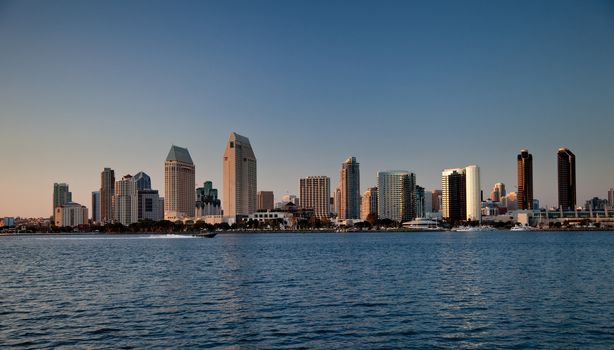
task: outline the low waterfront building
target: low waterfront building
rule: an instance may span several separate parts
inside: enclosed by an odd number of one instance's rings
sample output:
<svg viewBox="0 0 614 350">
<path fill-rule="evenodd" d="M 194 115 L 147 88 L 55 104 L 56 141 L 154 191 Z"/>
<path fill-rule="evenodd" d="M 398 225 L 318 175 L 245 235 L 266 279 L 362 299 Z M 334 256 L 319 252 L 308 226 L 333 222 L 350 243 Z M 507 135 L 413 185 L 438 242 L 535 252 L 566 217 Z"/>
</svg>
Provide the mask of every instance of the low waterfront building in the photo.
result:
<svg viewBox="0 0 614 350">
<path fill-rule="evenodd" d="M 249 215 L 247 220 L 256 220 L 260 222 L 272 222 L 275 220 L 282 220 L 285 227 L 290 226 L 293 218 L 293 214 L 289 212 L 273 211 L 267 211 L 265 212 L 257 212 Z"/>
<path fill-rule="evenodd" d="M 88 209 L 80 204 L 72 202 L 69 202 L 56 207 L 54 215 L 55 219 L 55 226 L 60 227 L 76 227 L 82 225 L 88 224 Z"/>
</svg>

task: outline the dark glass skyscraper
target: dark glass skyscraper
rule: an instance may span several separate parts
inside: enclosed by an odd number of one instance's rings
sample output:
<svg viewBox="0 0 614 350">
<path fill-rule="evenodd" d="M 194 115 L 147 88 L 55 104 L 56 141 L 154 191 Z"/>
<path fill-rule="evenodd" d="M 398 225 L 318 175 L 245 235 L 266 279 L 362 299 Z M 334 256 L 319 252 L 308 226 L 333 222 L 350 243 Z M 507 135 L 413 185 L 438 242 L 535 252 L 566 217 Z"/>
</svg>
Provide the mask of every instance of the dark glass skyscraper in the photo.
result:
<svg viewBox="0 0 614 350">
<path fill-rule="evenodd" d="M 115 181 L 114 170 L 105 167 L 101 175 L 100 203 L 100 222 L 104 224 L 113 221 L 113 212 L 112 199 L 114 195 L 115 191 Z"/>
<path fill-rule="evenodd" d="M 566 210 L 573 210 L 576 205 L 576 180 L 575 159 L 575 155 L 569 150 L 565 148 L 560 148 L 557 153 L 558 177 L 558 192 L 559 208 Z"/>
<path fill-rule="evenodd" d="M 351 219 L 360 219 L 360 180 L 359 163 L 357 162 L 355 157 L 349 156 L 342 164 L 340 172 L 340 188 L 341 192 L 340 211 L 337 216 L 342 220 Z"/>
<path fill-rule="evenodd" d="M 522 210 L 533 209 L 533 188 L 532 155 L 526 149 L 522 149 L 520 153 L 517 157 L 518 181 L 518 193 L 517 198 L 518 204 L 518 208 Z"/>
</svg>

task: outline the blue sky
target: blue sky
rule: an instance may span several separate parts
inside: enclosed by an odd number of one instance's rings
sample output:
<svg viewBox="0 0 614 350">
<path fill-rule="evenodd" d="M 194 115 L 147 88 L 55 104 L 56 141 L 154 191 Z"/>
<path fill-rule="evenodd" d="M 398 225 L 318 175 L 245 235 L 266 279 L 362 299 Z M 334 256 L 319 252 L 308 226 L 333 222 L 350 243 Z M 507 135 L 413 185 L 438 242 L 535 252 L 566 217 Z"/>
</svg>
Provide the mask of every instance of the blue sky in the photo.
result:
<svg viewBox="0 0 614 350">
<path fill-rule="evenodd" d="M 227 137 L 232 130 L 249 137 L 258 158 L 258 189 L 275 191 L 276 195 L 297 192 L 298 178 L 310 175 L 328 175 L 336 186 L 341 161 L 353 154 L 361 164 L 361 187 L 375 186 L 377 170 L 404 169 L 415 171 L 419 185 L 439 189 L 441 169 L 478 163 L 482 170 L 482 188 L 487 194 L 495 182 L 504 182 L 510 191 L 516 188 L 516 153 L 526 147 L 534 156 L 535 196 L 545 204 L 556 204 L 556 149 L 565 145 L 577 155 L 579 204 L 589 197 L 604 196 L 614 184 L 612 154 L 614 122 L 614 1 L 194 1 L 53 1 L 0 1 L 0 138 L 1 148 L 0 215 L 50 216 L 52 182 L 69 182 L 75 200 L 90 206 L 90 192 L 98 189 L 102 167 L 112 167 L 118 176 L 143 170 L 152 177 L 153 186 L 163 191 L 163 161 L 172 143 L 188 148 L 196 164 L 197 183 L 210 179 L 221 190 L 222 157 Z"/>
</svg>

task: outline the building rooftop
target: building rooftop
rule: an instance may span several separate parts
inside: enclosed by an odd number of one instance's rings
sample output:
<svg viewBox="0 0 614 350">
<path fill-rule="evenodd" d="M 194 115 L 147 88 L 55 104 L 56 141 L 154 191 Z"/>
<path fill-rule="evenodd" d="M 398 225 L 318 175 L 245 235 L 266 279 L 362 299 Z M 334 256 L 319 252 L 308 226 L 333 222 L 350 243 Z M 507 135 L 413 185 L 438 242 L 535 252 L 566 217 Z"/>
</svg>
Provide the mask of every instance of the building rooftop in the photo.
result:
<svg viewBox="0 0 614 350">
<path fill-rule="evenodd" d="M 178 146 L 172 145 L 172 146 L 167 156 L 166 161 L 177 161 L 190 164 L 194 164 L 191 157 L 187 148 L 183 148 Z"/>
</svg>

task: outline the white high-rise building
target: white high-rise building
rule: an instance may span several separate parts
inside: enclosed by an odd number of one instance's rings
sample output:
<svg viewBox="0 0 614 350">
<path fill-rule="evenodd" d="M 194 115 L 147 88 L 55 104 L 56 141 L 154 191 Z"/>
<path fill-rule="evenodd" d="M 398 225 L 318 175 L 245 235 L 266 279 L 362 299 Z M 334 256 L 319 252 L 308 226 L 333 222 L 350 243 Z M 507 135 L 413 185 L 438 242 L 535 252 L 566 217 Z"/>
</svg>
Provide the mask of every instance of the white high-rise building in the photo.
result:
<svg viewBox="0 0 614 350">
<path fill-rule="evenodd" d="M 381 219 L 390 219 L 399 222 L 409 221 L 415 218 L 415 193 L 416 179 L 414 173 L 406 171 L 396 170 L 398 171 L 382 171 L 378 172 L 378 217 Z"/>
<path fill-rule="evenodd" d="M 454 223 L 465 220 L 478 221 L 481 219 L 481 188 L 479 167 L 476 165 L 470 165 L 464 168 L 456 168 L 444 169 L 442 172 L 442 216 Z"/>
<path fill-rule="evenodd" d="M 68 227 L 66 226 L 75 227 L 81 225 L 88 224 L 88 209 L 80 204 L 72 202 L 67 202 L 55 208 L 54 217 L 54 222 L 55 226 L 60 227 Z"/>
<path fill-rule="evenodd" d="M 233 132 L 231 133 L 227 143 L 223 159 L 223 199 L 222 203 L 224 216 L 235 217 L 238 215 L 247 216 L 257 211 L 257 163 L 256 158 L 248 138 Z"/>
<path fill-rule="evenodd" d="M 136 185 L 131 175 L 124 175 L 121 180 L 115 182 L 115 193 L 112 199 L 112 206 L 114 210 L 114 221 L 127 226 L 138 221 L 138 193 Z"/>
<path fill-rule="evenodd" d="M 481 194 L 480 171 L 479 167 L 476 165 L 470 165 L 465 168 L 466 180 L 466 210 L 467 220 L 472 221 L 481 221 Z"/>
</svg>

